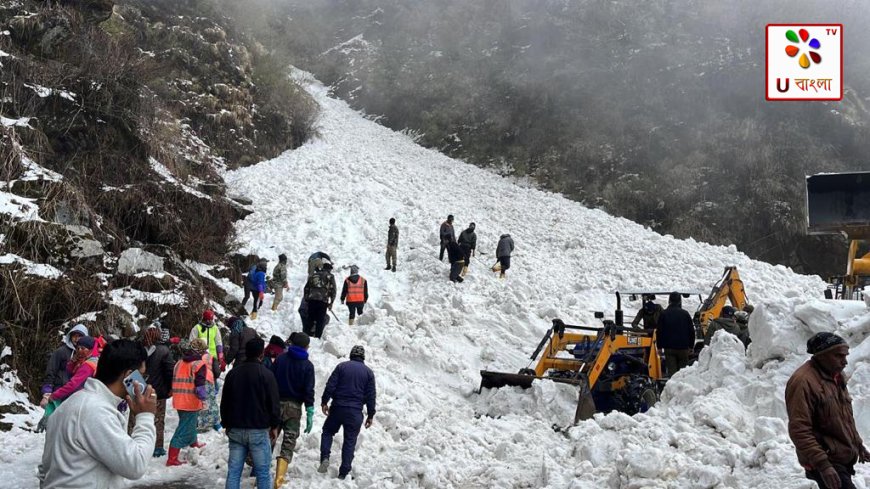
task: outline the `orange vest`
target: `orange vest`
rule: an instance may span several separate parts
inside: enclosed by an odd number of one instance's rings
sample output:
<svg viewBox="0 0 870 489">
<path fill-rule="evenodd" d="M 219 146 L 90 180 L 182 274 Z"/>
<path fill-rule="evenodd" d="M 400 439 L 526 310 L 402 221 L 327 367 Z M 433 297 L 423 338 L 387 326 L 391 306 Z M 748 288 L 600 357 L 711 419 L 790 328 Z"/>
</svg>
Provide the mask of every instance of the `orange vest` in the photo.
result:
<svg viewBox="0 0 870 489">
<path fill-rule="evenodd" d="M 185 411 L 200 411 L 203 407 L 203 402 L 196 396 L 195 387 L 195 380 L 196 372 L 203 366 L 203 362 L 199 361 L 187 362 L 180 360 L 175 366 L 172 387 L 172 391 L 173 405 L 176 410 Z"/>
<path fill-rule="evenodd" d="M 365 284 L 366 282 L 364 278 L 360 276 L 358 280 L 355 284 L 349 280 L 349 276 L 345 281 L 347 288 L 347 292 L 346 303 L 365 303 Z"/>
<path fill-rule="evenodd" d="M 212 369 L 213 363 L 212 356 L 208 353 L 204 353 L 202 356 L 202 361 L 206 367 L 206 378 L 207 382 L 213 385 L 215 384 L 214 374 Z"/>
</svg>

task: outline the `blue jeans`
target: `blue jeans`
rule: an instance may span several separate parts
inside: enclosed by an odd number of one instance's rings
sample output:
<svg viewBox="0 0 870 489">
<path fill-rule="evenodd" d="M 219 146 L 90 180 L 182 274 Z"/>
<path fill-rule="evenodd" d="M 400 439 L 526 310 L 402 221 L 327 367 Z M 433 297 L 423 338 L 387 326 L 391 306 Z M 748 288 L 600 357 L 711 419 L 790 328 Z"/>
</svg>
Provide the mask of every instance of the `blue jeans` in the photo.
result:
<svg viewBox="0 0 870 489">
<path fill-rule="evenodd" d="M 357 440 L 363 421 L 363 416 L 361 408 L 338 407 L 332 406 L 324 423 L 321 439 L 321 461 L 329 460 L 334 436 L 340 429 L 344 429 L 344 438 L 341 453 L 342 462 L 339 471 L 340 476 L 348 474 L 351 470 Z"/>
<path fill-rule="evenodd" d="M 254 466 L 253 471 L 257 479 L 257 489 L 272 489 L 272 481 L 270 472 L 271 454 L 271 447 L 268 429 L 231 429 L 227 431 L 229 440 L 229 450 L 228 471 L 225 489 L 236 489 L 240 488 L 241 477 L 247 455 L 251 454 Z"/>
</svg>

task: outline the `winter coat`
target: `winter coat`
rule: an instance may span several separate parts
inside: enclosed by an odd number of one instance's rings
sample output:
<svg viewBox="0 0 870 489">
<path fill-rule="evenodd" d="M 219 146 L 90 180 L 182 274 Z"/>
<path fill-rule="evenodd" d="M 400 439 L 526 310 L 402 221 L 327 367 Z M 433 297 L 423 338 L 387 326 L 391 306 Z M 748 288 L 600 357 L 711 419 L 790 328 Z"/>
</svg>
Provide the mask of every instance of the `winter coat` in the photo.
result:
<svg viewBox="0 0 870 489">
<path fill-rule="evenodd" d="M 157 396 L 158 400 L 163 400 L 170 397 L 175 363 L 168 346 L 158 344 L 146 349 L 148 356 L 146 360 L 146 366 L 147 384 L 152 386 Z"/>
<path fill-rule="evenodd" d="M 713 320 L 708 324 L 704 339 L 704 344 L 709 345 L 716 331 L 723 330 L 735 336 L 743 342 L 744 346 L 748 346 L 750 341 L 747 327 L 738 323 L 734 318 L 722 318 L 721 317 Z"/>
<path fill-rule="evenodd" d="M 852 407 L 852 401 L 842 374 L 832 377 L 819 366 L 816 360 L 812 358 L 795 371 L 787 383 L 785 391 L 785 399 L 788 416 L 788 433 L 795 446 L 798 460 L 801 465 L 821 472 L 833 464 L 850 467 L 856 463 L 863 446 L 863 441 L 857 430 Z"/>
<path fill-rule="evenodd" d="M 476 250 L 477 237 L 475 231 L 468 229 L 464 229 L 460 234 L 457 242 L 461 245 L 467 245 L 469 250 Z"/>
<path fill-rule="evenodd" d="M 681 307 L 681 304 L 670 304 L 659 317 L 657 339 L 658 347 L 666 349 L 693 349 L 695 341 L 695 333 L 694 324 L 690 314 Z"/>
<path fill-rule="evenodd" d="M 88 329 L 82 325 L 77 325 L 70 330 L 63 338 L 63 344 L 49 355 L 46 367 L 46 370 L 41 391 L 44 394 L 49 394 L 69 382 L 71 376 L 66 367 L 71 358 L 74 348 L 69 336 L 74 332 L 80 333 L 84 336 L 88 336 Z"/>
<path fill-rule="evenodd" d="M 290 400 L 310 406 L 314 405 L 315 374 L 313 365 L 309 359 L 308 351 L 303 348 L 294 345 L 289 347 L 286 353 L 279 356 L 272 366 L 272 370 L 275 375 L 281 400 Z"/>
<path fill-rule="evenodd" d="M 341 294 L 340 299 L 343 303 L 347 297 L 348 293 L 348 284 L 346 280 L 343 284 L 343 288 Z M 364 301 L 361 303 L 366 303 L 369 297 L 368 290 L 368 281 L 364 281 Z M 354 284 L 355 284 L 359 281 L 360 277 L 357 273 L 354 275 L 350 275 L 347 280 Z M 347 303 L 350 304 L 350 302 Z"/>
<path fill-rule="evenodd" d="M 257 331 L 249 327 L 245 326 L 239 331 L 235 330 L 231 332 L 228 341 L 228 347 L 225 356 L 225 360 L 227 364 L 231 363 L 235 361 L 237 365 L 246 361 L 246 348 L 247 342 L 258 337 Z"/>
<path fill-rule="evenodd" d="M 245 281 L 245 288 L 251 291 L 259 293 L 265 293 L 266 289 L 266 274 L 264 270 L 259 270 L 257 263 L 250 268 Z"/>
<path fill-rule="evenodd" d="M 398 246 L 399 234 L 399 228 L 395 225 L 390 225 L 388 233 L 388 246 Z"/>
<path fill-rule="evenodd" d="M 509 233 L 501 235 L 497 246 L 496 255 L 497 258 L 510 257 L 514 249 L 514 243 Z"/>
<path fill-rule="evenodd" d="M 657 329 L 659 323 L 660 315 L 662 314 L 663 310 L 662 306 L 658 304 L 654 304 L 653 310 L 649 310 L 645 307 L 642 307 L 637 313 L 631 324 L 635 328 L 643 321 L 643 330 L 652 330 Z"/>
<path fill-rule="evenodd" d="M 454 241 L 451 241 L 447 246 L 448 257 L 450 263 L 456 263 L 465 260 L 465 253 L 460 245 Z"/>
<path fill-rule="evenodd" d="M 336 293 L 336 286 L 335 279 L 330 271 L 321 269 L 310 275 L 304 289 L 304 299 L 310 301 L 317 301 L 332 304 L 334 301 Z"/>
<path fill-rule="evenodd" d="M 288 285 L 287 280 L 287 274 L 286 263 L 279 263 L 274 267 L 272 274 L 272 281 L 275 288 L 282 288 Z"/>
<path fill-rule="evenodd" d="M 136 416 L 132 435 L 127 434 L 129 409 L 119 410 L 122 399 L 116 396 L 99 380 L 91 378 L 87 380 L 82 390 L 74 394 L 61 405 L 48 420 L 44 449 L 37 476 L 42 489 L 95 489 L 106 489 L 126 486 L 125 479 L 139 479 L 144 475 L 152 458 L 156 437 L 153 413 L 141 413 Z"/>
<path fill-rule="evenodd" d="M 279 404 L 278 389 L 275 378 L 271 371 L 262 365 L 257 358 L 234 366 L 227 376 L 224 384 L 220 406 L 221 424 L 227 429 L 265 429 L 277 427 L 282 424 Z"/>
<path fill-rule="evenodd" d="M 452 241 L 455 241 L 455 234 L 454 229 L 452 224 L 446 221 L 441 224 L 440 230 L 440 240 L 442 244 L 445 244 Z"/>
<path fill-rule="evenodd" d="M 376 405 L 376 391 L 375 378 L 371 369 L 365 365 L 363 361 L 357 359 L 353 359 L 341 363 L 335 367 L 328 380 L 322 396 L 321 404 L 326 405 L 332 399 L 332 407 L 347 407 L 361 410 L 365 404 L 368 416 L 374 416 Z"/>
<path fill-rule="evenodd" d="M 89 358 L 81 360 L 70 360 L 66 368 L 67 373 L 70 374 L 70 380 L 52 393 L 50 399 L 56 401 L 63 401 L 83 387 L 87 379 L 95 376 L 98 359 L 98 355 L 94 355 Z"/>
<path fill-rule="evenodd" d="M 191 341 L 197 338 L 201 338 L 206 341 L 211 356 L 216 359 L 223 356 L 223 342 L 219 327 L 215 324 L 210 325 L 199 323 L 193 327 L 189 335 Z"/>
</svg>

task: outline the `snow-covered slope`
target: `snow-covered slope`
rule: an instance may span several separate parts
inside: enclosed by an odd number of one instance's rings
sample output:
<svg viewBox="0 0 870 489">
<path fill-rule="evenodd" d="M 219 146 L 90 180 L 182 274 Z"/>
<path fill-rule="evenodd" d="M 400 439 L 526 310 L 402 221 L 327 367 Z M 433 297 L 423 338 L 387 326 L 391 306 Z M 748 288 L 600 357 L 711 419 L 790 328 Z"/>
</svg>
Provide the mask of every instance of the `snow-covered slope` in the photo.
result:
<svg viewBox="0 0 870 489">
<path fill-rule="evenodd" d="M 335 446 L 330 476 L 315 473 L 322 416 L 318 411 L 313 432 L 302 437 L 289 473 L 289 487 L 455 488 L 808 487 L 785 431 L 782 391 L 789 373 L 805 358 L 802 343 L 816 330 L 840 330 L 857 346 L 870 330 L 870 318 L 863 303 L 832 303 L 816 300 L 824 286 L 819 278 L 796 275 L 786 268 L 753 261 L 734 249 L 660 236 L 639 225 L 514 182 L 415 145 L 409 138 L 381 127 L 328 96 L 325 88 L 307 79 L 308 88 L 322 106 L 319 139 L 278 158 L 225 175 L 232 192 L 252 198 L 254 213 L 237 224 L 239 251 L 270 257 L 272 266 L 280 252 L 289 255 L 291 292 L 277 313 L 269 312 L 269 297 L 260 318 L 249 323 L 267 337 L 302 329 L 296 312 L 304 282 L 307 256 L 317 250 L 329 253 L 336 263 L 339 285 L 353 263 L 369 281 L 371 302 L 355 327 L 332 321 L 322 341 L 312 341 L 311 356 L 316 368 L 318 399 L 330 370 L 357 344 L 364 345 L 378 381 L 378 413 L 373 428 L 362 431 L 354 464 L 354 481 L 336 481 L 339 447 Z M 671 379 L 661 404 L 646 414 L 600 416 L 569 429 L 577 394 L 570 386 L 541 382 L 526 391 L 511 387 L 477 394 L 480 369 L 514 371 L 528 363 L 528 356 L 554 318 L 594 325 L 593 310 L 612 312 L 614 288 L 639 288 L 709 290 L 726 265 L 738 265 L 752 303 L 758 307 L 750 326 L 755 341 L 747 355 L 735 338 L 720 333 L 697 364 Z M 448 265 L 438 261 L 438 225 L 449 214 L 455 214 L 457 233 L 469 222 L 477 222 L 479 253 L 462 285 L 448 282 Z M 193 454 L 198 464 L 165 470 L 157 460 L 146 479 L 152 483 L 185 479 L 198 488 L 223 485 L 227 450 L 225 438 L 211 433 L 208 447 Z M 489 272 L 499 234 L 511 233 L 517 246 L 506 281 Z M 401 231 L 397 273 L 383 270 L 387 221 L 394 216 Z M 852 377 L 857 406 L 870 395 L 870 371 L 859 365 Z M 38 461 L 38 439 L 24 434 L 29 451 L 15 465 L 16 475 L 28 472 L 23 464 Z M 870 434 L 870 412 L 858 406 L 863 433 Z M 858 346 L 854 359 L 870 356 L 870 343 Z M 335 313 L 344 321 L 348 312 L 336 302 Z M 866 487 L 867 471 L 861 471 L 858 487 Z M 177 420 L 169 415 L 167 440 Z"/>
</svg>

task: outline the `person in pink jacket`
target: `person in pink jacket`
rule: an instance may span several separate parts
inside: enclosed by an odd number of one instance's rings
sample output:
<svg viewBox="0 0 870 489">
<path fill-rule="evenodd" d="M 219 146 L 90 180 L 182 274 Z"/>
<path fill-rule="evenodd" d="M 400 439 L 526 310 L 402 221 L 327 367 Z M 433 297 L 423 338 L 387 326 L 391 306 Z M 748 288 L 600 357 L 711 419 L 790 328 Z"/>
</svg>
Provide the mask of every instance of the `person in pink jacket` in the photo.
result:
<svg viewBox="0 0 870 489">
<path fill-rule="evenodd" d="M 87 379 L 95 376 L 96 372 L 99 353 L 95 347 L 96 342 L 94 337 L 86 336 L 79 339 L 75 352 L 67 365 L 67 370 L 71 377 L 67 383 L 52 393 L 50 399 L 53 401 L 62 401 L 82 388 Z"/>
</svg>

